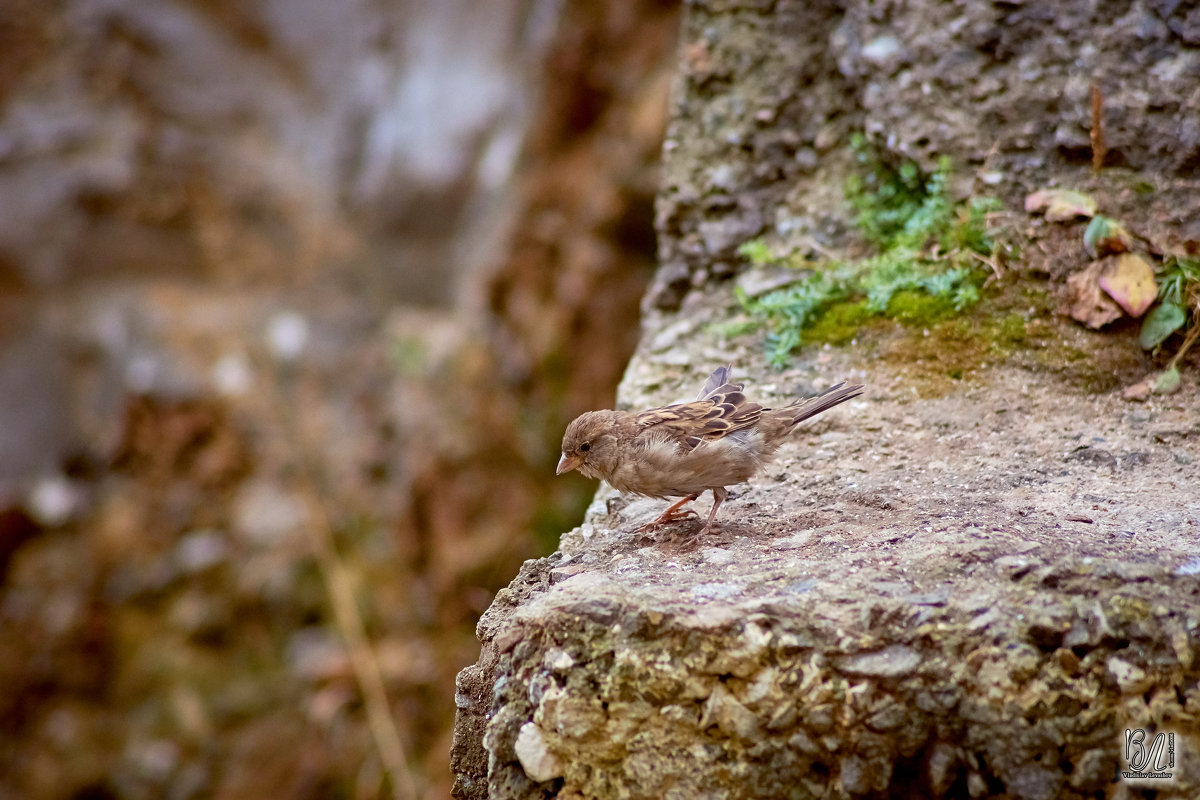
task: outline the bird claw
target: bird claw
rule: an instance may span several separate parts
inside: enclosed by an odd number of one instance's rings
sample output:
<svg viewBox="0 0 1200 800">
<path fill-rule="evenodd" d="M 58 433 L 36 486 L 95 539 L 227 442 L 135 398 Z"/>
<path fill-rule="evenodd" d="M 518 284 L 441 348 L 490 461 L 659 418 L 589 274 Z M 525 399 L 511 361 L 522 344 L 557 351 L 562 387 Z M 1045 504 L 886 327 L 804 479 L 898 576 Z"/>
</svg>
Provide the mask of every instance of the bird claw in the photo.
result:
<svg viewBox="0 0 1200 800">
<path fill-rule="evenodd" d="M 671 511 L 662 515 L 656 519 L 639 527 L 636 532 L 642 533 L 654 530 L 679 521 L 699 517 L 698 513 L 690 509 L 680 511 Z"/>
</svg>

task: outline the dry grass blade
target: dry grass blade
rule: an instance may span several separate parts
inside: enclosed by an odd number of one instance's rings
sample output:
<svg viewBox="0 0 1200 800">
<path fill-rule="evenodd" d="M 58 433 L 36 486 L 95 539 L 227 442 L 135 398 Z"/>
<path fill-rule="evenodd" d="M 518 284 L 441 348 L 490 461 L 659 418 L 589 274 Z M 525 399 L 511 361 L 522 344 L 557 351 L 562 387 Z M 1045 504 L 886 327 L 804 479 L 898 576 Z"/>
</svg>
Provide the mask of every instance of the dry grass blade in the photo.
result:
<svg viewBox="0 0 1200 800">
<path fill-rule="evenodd" d="M 347 646 L 353 672 L 364 702 L 372 739 L 392 789 L 393 800 L 417 800 L 418 794 L 408 764 L 404 746 L 392 715 L 378 658 L 368 637 L 362 615 L 356 601 L 354 581 L 335 545 L 333 521 L 321 487 L 322 483 L 315 459 L 295 415 L 293 404 L 282 398 L 286 377 L 280 373 L 272 387 L 277 415 L 286 429 L 287 437 L 299 475 L 298 488 L 306 505 L 310 523 L 307 527 L 319 569 L 327 591 L 335 623 Z"/>
<path fill-rule="evenodd" d="M 1183 342 L 1168 364 L 1169 369 L 1177 368 L 1182 359 L 1200 337 L 1200 321 L 1197 321 L 1187 334 Z"/>
</svg>

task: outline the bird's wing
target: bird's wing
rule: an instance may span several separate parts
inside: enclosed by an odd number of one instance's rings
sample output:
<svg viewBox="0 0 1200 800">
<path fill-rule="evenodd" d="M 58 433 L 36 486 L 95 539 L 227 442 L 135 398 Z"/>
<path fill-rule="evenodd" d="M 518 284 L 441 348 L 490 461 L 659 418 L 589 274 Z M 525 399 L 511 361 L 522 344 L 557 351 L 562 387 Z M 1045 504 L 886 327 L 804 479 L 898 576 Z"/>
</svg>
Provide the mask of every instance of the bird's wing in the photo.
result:
<svg viewBox="0 0 1200 800">
<path fill-rule="evenodd" d="M 641 434 L 649 434 L 674 441 L 687 450 L 692 450 L 702 442 L 718 440 L 736 431 L 751 427 L 757 423 L 762 415 L 763 407 L 747 400 L 744 394 L 736 389 L 722 393 L 712 394 L 706 399 L 647 410 L 637 415 L 635 421 Z"/>
</svg>

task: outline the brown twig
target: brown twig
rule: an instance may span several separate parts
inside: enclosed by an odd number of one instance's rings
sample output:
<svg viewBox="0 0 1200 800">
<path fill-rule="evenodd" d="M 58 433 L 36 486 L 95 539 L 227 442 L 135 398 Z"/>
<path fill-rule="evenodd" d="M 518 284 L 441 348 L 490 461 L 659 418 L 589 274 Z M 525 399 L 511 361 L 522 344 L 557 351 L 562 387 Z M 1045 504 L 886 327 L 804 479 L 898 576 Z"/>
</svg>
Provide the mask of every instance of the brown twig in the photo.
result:
<svg viewBox="0 0 1200 800">
<path fill-rule="evenodd" d="M 1094 172 L 1098 172 L 1102 167 L 1107 153 L 1103 128 L 1103 100 L 1102 91 L 1098 83 L 1093 83 L 1091 89 L 1091 122 L 1090 137 L 1092 152 L 1092 164 Z"/>
<path fill-rule="evenodd" d="M 1168 369 L 1177 368 L 1179 363 L 1200 336 L 1200 319 L 1191 328 L 1180 347 L 1168 364 Z"/>
<path fill-rule="evenodd" d="M 997 281 L 1003 280 L 1004 270 L 995 257 L 986 257 L 973 251 L 967 251 L 967 255 L 992 269 L 993 274 L 988 277 L 985 282 L 985 286 Z"/>
</svg>

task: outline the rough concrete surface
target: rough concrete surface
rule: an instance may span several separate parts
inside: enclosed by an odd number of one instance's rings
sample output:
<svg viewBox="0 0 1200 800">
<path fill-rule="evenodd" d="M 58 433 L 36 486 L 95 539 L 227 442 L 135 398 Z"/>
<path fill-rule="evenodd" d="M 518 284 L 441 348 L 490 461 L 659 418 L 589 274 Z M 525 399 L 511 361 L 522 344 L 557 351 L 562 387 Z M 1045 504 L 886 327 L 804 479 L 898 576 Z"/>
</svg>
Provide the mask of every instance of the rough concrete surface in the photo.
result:
<svg viewBox="0 0 1200 800">
<path fill-rule="evenodd" d="M 482 659 L 460 675 L 455 765 L 461 797 L 818 797 L 822 796 L 1075 798 L 1120 796 L 1195 797 L 1200 793 L 1200 542 L 1200 391 L 1193 380 L 1184 392 L 1145 406 L 1075 391 L 1061 378 L 1014 366 L 992 367 L 939 398 L 919 399 L 900 370 L 855 362 L 853 353 L 826 351 L 805 369 L 746 375 L 748 395 L 774 402 L 843 379 L 864 381 L 868 394 L 820 417 L 783 449 L 774 468 L 736 491 L 721 512 L 719 533 L 691 541 L 698 522 L 683 522 L 648 539 L 634 532 L 665 504 L 600 491 L 583 526 L 563 536 L 561 551 L 526 566 L 479 623 Z M 655 354 L 647 343 L 628 371 L 620 398 L 632 408 L 686 398 L 711 364 L 726 360 L 761 364 L 761 355 L 705 333 L 706 315 L 727 314 L 715 291 L 712 305 L 692 307 L 686 344 L 675 340 Z M 1175 763 L 1170 780 L 1121 781 L 1126 732 L 1175 732 Z M 682 350 L 697 367 L 671 364 Z M 673 315 L 649 322 L 668 331 Z"/>
</svg>

